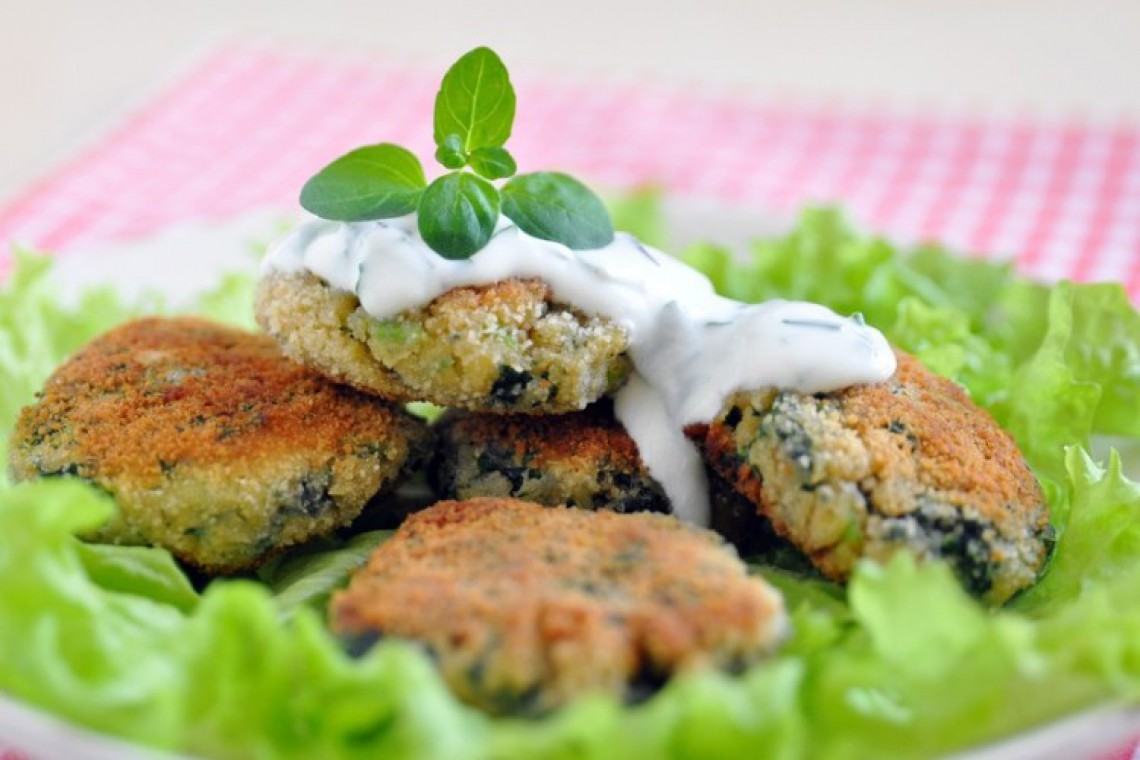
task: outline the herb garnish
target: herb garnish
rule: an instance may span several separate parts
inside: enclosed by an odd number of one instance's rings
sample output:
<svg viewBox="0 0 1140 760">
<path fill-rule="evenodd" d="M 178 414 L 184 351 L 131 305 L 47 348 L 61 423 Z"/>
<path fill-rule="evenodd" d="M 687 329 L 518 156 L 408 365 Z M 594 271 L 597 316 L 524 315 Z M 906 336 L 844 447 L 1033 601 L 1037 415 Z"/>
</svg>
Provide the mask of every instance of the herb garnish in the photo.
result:
<svg viewBox="0 0 1140 760">
<path fill-rule="evenodd" d="M 336 159 L 308 181 L 301 191 L 300 205 L 321 218 L 342 221 L 358 221 L 396 217 L 417 212 L 420 235 L 430 247 L 445 258 L 466 259 L 484 246 L 492 235 L 500 212 L 528 234 L 581 250 L 602 247 L 613 240 L 613 227 L 607 210 L 598 197 L 583 184 L 563 173 L 533 172 L 516 176 L 516 161 L 504 146 L 510 135 L 515 115 L 516 97 L 506 68 L 495 52 L 480 46 L 460 58 L 445 74 L 434 105 L 434 135 L 437 162 L 452 171 L 428 183 L 419 159 L 406 149 L 388 142 L 359 148 Z M 499 189 L 492 181 L 511 178 Z"/>
</svg>

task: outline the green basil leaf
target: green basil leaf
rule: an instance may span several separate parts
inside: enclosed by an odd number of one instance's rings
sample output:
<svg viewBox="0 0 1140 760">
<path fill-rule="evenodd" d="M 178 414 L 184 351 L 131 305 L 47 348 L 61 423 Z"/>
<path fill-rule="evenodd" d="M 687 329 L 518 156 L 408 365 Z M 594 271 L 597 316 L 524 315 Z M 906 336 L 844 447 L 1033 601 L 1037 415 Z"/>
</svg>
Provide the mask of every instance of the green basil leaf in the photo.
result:
<svg viewBox="0 0 1140 760">
<path fill-rule="evenodd" d="M 505 148 L 499 147 L 479 148 L 472 152 L 469 159 L 470 165 L 477 173 L 490 180 L 502 179 L 513 176 L 517 170 L 517 165 L 513 157 Z"/>
<path fill-rule="evenodd" d="M 445 74 L 435 101 L 434 116 L 434 134 L 436 145 L 443 146 L 448 134 L 458 134 L 462 141 L 462 150 L 469 152 L 482 147 L 501 147 L 510 135 L 515 113 L 516 97 L 506 68 L 494 51 L 481 46 L 464 55 Z"/>
<path fill-rule="evenodd" d="M 610 243 L 615 235 L 608 211 L 600 199 L 583 184 L 565 174 L 548 172 L 535 172 L 517 176 L 502 187 L 503 213 L 525 232 L 535 237 L 560 243 L 577 250 L 600 248 Z"/>
<path fill-rule="evenodd" d="M 385 143 L 356 149 L 336 159 L 308 181 L 301 190 L 300 203 L 305 209 L 322 218 L 341 221 L 354 221 L 402 216 L 416 210 L 420 193 L 427 184 L 423 169 L 418 159 L 409 151 L 397 145 Z"/>
<path fill-rule="evenodd" d="M 418 227 L 423 240 L 436 252 L 448 259 L 465 259 L 484 246 L 492 235 L 499 215 L 500 199 L 498 190 L 487 181 L 469 173 L 454 172 L 436 179 L 423 191 L 418 208 Z"/>
<path fill-rule="evenodd" d="M 469 156 L 462 148 L 462 138 L 456 134 L 449 134 L 437 150 L 435 155 L 437 160 L 446 168 L 454 170 L 462 168 L 468 164 Z"/>
</svg>

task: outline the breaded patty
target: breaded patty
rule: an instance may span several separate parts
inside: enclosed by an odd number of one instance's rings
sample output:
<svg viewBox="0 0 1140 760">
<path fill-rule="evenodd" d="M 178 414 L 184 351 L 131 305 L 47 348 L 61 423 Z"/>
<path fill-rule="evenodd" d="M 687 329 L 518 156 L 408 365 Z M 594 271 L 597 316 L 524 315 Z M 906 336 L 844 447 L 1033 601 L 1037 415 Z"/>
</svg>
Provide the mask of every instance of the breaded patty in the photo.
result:
<svg viewBox="0 0 1140 760">
<path fill-rule="evenodd" d="M 750 578 L 733 551 L 712 532 L 698 529 L 667 516 L 547 507 L 510 499 L 480 498 L 463 502 L 445 501 L 411 517 L 332 601 L 332 629 L 352 642 L 390 636 L 422 642 L 436 659 L 444 679 L 461 699 L 495 713 L 540 714 L 585 693 L 600 692 L 622 697 L 641 696 L 677 672 L 696 667 L 743 668 L 776 646 L 787 625 L 780 596 L 760 579 Z"/>
<path fill-rule="evenodd" d="M 337 380 L 392 400 L 421 401 L 484 412 L 546 414 L 578 410 L 621 385 L 630 371 L 628 332 L 607 319 L 587 316 L 573 308 L 553 302 L 550 288 L 538 280 L 511 279 L 484 286 L 452 289 L 421 308 L 404 311 L 391 318 L 378 321 L 365 312 L 354 294 L 332 288 L 312 274 L 269 273 L 260 282 L 255 308 L 259 324 L 278 341 L 289 356 Z"/>
<path fill-rule="evenodd" d="M 710 508 L 709 527 L 733 545 L 741 556 L 746 559 L 758 557 L 767 560 L 778 554 L 782 559 L 790 550 L 798 552 L 787 540 L 780 537 L 772 526 L 771 521 L 761 514 L 754 503 L 735 489 L 734 485 L 711 468 L 707 468 Z"/>
<path fill-rule="evenodd" d="M 377 494 L 385 492 L 428 453 L 430 433 L 421 422 L 375 398 L 336 384 L 286 359 L 271 339 L 201 320 L 149 318 L 126 324 L 96 339 L 60 367 L 48 381 L 37 402 L 22 411 L 13 434 L 10 465 L 14 480 L 70 474 L 88 480 L 113 495 L 120 508 L 118 516 L 90 539 L 165 547 L 181 560 L 212 573 L 245 570 L 275 550 L 329 532 L 352 521 Z"/>
<path fill-rule="evenodd" d="M 613 415 L 612 405 L 604 401 L 579 412 L 553 416 L 491 415 L 450 411 L 435 424 L 438 440 L 436 455 L 429 468 L 429 481 L 440 497 L 463 499 L 479 496 L 513 497 L 548 505 L 568 505 L 589 509 L 602 508 L 624 513 L 638 511 L 671 512 L 671 506 L 661 486 L 649 474 L 639 456 L 637 446 Z"/>
<path fill-rule="evenodd" d="M 834 580 L 845 580 L 860 557 L 882 560 L 903 549 L 923 558 L 940 557 L 951 563 L 967 590 L 997 604 L 1034 582 L 1046 558 L 1052 536 L 1043 492 L 1010 437 L 952 381 L 935 375 L 910 356 L 899 351 L 897 374 L 886 382 L 815 395 L 773 390 L 736 393 L 710 425 L 694 425 L 686 432 L 703 446 L 710 466 L 753 502 L 778 532 L 802 550 L 823 573 Z"/>
</svg>

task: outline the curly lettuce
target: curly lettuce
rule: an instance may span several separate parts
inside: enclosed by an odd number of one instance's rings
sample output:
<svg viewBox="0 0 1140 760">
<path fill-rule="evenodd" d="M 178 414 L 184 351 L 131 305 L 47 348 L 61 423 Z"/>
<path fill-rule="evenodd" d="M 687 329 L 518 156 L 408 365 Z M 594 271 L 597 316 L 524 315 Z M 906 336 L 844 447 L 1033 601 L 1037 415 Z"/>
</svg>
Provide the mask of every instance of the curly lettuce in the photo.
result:
<svg viewBox="0 0 1140 760">
<path fill-rule="evenodd" d="M 884 566 L 861 565 L 847 588 L 767 568 L 760 570 L 786 594 L 796 632 L 778 656 L 737 676 L 696 672 L 675 679 L 654 699 L 636 707 L 588 697 L 543 720 L 494 720 L 454 701 L 421 649 L 387 640 L 357 660 L 346 655 L 322 623 L 322 600 L 384 535 L 376 533 L 298 552 L 249 579 L 216 580 L 199 593 L 165 551 L 81 544 L 73 535 L 107 519 L 115 506 L 82 483 L 57 480 L 0 487 L 0 652 L 0 691 L 84 726 L 151 746 L 215 757 L 430 758 L 674 758 L 921 757 L 971 747 L 1094 705 L 1140 699 L 1140 486 L 1128 479 L 1116 454 L 1100 464 L 1087 451 L 1093 433 L 1140 438 L 1140 318 L 1117 286 L 1030 283 L 1016 277 L 1008 266 L 958 258 L 933 248 L 909 252 L 851 232 L 835 212 L 810 211 L 790 235 L 759 242 L 744 256 L 707 245 L 685 253 L 726 293 L 740 299 L 806 298 L 863 315 L 938 371 L 956 379 L 1016 437 L 1028 461 L 1046 485 L 1059 540 L 1043 580 L 1001 610 L 986 610 L 962 591 L 946 566 L 898 557 Z M 0 433 L 5 439 L 15 416 L 58 362 L 93 335 L 141 311 L 163 308 L 159 301 L 125 305 L 107 290 L 90 294 L 74 309 L 54 303 L 46 261 L 25 255 L 0 294 Z M 202 304 L 214 316 L 248 322 L 250 281 L 232 280 Z"/>
</svg>

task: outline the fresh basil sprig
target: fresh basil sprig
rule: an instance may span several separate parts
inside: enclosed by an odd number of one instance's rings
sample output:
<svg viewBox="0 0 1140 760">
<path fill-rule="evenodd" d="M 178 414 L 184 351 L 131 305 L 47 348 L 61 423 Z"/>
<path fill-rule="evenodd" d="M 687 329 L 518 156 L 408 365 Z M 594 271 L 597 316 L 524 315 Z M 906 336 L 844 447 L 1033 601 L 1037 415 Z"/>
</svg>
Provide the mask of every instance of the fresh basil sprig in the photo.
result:
<svg viewBox="0 0 1140 760">
<path fill-rule="evenodd" d="M 395 217 L 417 212 L 419 231 L 425 242 L 440 255 L 454 259 L 468 258 L 488 242 L 501 212 L 527 234 L 581 250 L 601 247 L 613 240 L 612 222 L 604 205 L 585 185 L 562 173 L 540 172 L 518 175 L 514 157 L 504 146 L 512 131 L 517 99 L 506 68 L 494 51 L 480 46 L 460 58 L 446 73 L 434 103 L 434 133 L 437 161 L 450 172 L 428 183 L 417 156 L 402 147 L 386 143 L 359 148 L 333 161 L 304 184 L 299 201 L 304 208 L 322 218 L 341 221 L 357 221 Z M 510 178 L 500 189 L 491 183 Z"/>
</svg>

